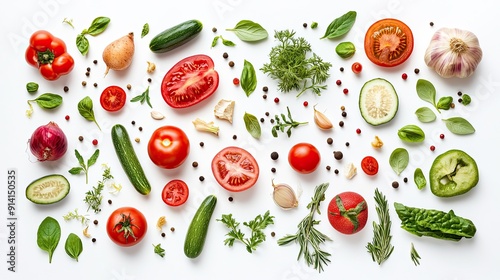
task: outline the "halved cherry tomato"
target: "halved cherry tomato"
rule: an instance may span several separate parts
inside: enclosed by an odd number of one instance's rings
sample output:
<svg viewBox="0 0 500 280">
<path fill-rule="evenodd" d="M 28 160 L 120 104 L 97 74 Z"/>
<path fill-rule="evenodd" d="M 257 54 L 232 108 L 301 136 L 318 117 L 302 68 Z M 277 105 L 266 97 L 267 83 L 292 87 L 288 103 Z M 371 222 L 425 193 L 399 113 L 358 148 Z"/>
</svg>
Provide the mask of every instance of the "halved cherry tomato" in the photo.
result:
<svg viewBox="0 0 500 280">
<path fill-rule="evenodd" d="M 125 104 L 126 100 L 126 95 L 125 91 L 121 87 L 113 85 L 106 88 L 105 88 L 101 94 L 100 99 L 100 103 L 103 109 L 107 111 L 113 112 L 122 109 Z"/>
<path fill-rule="evenodd" d="M 307 174 L 311 173 L 316 170 L 319 165 L 320 161 L 320 154 L 316 147 L 311 144 L 307 143 L 298 143 L 291 148 L 288 155 L 288 160 L 291 167 L 296 171 L 303 174 Z"/>
<path fill-rule="evenodd" d="M 241 148 L 233 146 L 229 146 L 218 152 L 214 157 L 212 161 L 212 171 L 215 178 L 220 185 L 228 191 L 239 192 L 249 189 L 255 184 L 259 176 L 259 167 L 257 162 L 253 156 L 247 151 Z"/>
<path fill-rule="evenodd" d="M 214 68 L 214 62 L 209 56 L 200 54 L 184 58 L 173 66 L 166 74 L 163 79 L 161 87 L 161 93 L 163 98 L 168 105 L 174 108 L 183 108 L 192 106 L 202 101 L 212 95 L 218 87 L 219 81 L 219 77 L 217 72 Z"/>
<path fill-rule="evenodd" d="M 118 245 L 125 247 L 129 247 L 135 245 L 141 241 L 146 234 L 148 227 L 146 218 L 138 209 L 131 207 L 121 207 L 112 212 L 107 221 L 106 230 L 109 237 L 112 241 Z"/>
<path fill-rule="evenodd" d="M 168 125 L 157 128 L 153 133 L 148 144 L 148 154 L 153 163 L 158 166 L 167 169 L 172 169 L 181 165 L 186 159 L 190 150 L 190 143 L 188 138 L 184 131 L 178 127 Z"/>
<path fill-rule="evenodd" d="M 179 206 L 183 204 L 187 201 L 189 194 L 189 189 L 187 185 L 183 180 L 175 179 L 168 182 L 164 187 L 162 193 L 162 199 L 165 204 L 172 206 Z"/>
<path fill-rule="evenodd" d="M 379 166 L 378 162 L 374 157 L 370 156 L 367 156 L 362 159 L 361 164 L 362 170 L 368 175 L 374 175 L 378 173 Z"/>
<path fill-rule="evenodd" d="M 391 18 L 387 18 L 378 21 L 371 25 L 365 35 L 364 45 L 365 53 L 370 60 L 377 65 L 387 67 L 391 67 L 399 65 L 406 61 L 412 53 L 414 43 L 412 31 L 406 24 L 396 19 Z"/>
</svg>

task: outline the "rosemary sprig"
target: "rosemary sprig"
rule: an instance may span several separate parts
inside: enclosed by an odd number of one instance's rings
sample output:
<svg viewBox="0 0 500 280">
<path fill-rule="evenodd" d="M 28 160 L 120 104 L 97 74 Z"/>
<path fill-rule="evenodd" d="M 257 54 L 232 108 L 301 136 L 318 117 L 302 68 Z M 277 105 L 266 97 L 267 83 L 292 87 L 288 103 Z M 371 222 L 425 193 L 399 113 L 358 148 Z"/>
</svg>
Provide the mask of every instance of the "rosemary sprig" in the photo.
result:
<svg viewBox="0 0 500 280">
<path fill-rule="evenodd" d="M 413 243 L 411 243 L 411 249 L 410 251 L 411 259 L 414 263 L 416 267 L 417 266 L 420 265 L 420 261 L 419 261 L 421 258 L 415 248 Z"/>
<path fill-rule="evenodd" d="M 320 250 L 320 245 L 326 241 L 332 241 L 329 237 L 315 228 L 321 221 L 314 220 L 314 213 L 321 214 L 319 208 L 321 202 L 325 199 L 324 195 L 330 183 L 324 183 L 317 186 L 311 201 L 307 206 L 307 209 L 310 209 L 310 213 L 298 224 L 298 231 L 294 235 L 289 234 L 281 238 L 277 241 L 280 246 L 293 242 L 297 242 L 300 246 L 300 250 L 297 259 L 298 260 L 303 257 L 307 264 L 309 266 L 313 265 L 315 269 L 322 273 L 323 269 L 323 265 L 328 265 L 331 254 L 321 249 Z"/>
<path fill-rule="evenodd" d="M 114 179 L 110 172 L 110 168 L 108 166 L 104 165 L 105 168 L 103 174 L 103 179 L 100 181 L 98 181 L 97 186 L 93 186 L 93 188 L 85 193 L 85 196 L 84 201 L 88 206 L 87 212 L 90 208 L 91 209 L 96 213 L 100 212 L 101 211 L 100 207 L 102 200 L 103 197 L 102 192 L 104 188 L 106 180 Z"/>
<path fill-rule="evenodd" d="M 372 256 L 373 261 L 376 261 L 379 265 L 383 262 L 388 259 L 392 252 L 393 252 L 394 248 L 391 244 L 392 237 L 390 233 L 391 223 L 389 212 L 388 205 L 386 198 L 377 188 L 375 191 L 375 202 L 377 203 L 376 210 L 379 220 L 379 224 L 373 221 L 373 229 L 374 235 L 372 243 L 368 243 L 366 247 L 368 251 Z"/>
<path fill-rule="evenodd" d="M 286 114 L 276 115 L 275 114 L 275 119 L 276 123 L 272 128 L 272 134 L 274 137 L 278 137 L 278 131 L 285 132 L 285 128 L 289 127 L 286 131 L 288 137 L 290 137 L 292 132 L 292 128 L 295 128 L 300 125 L 304 125 L 308 123 L 309 122 L 298 122 L 293 120 L 289 107 L 287 105 L 287 109 L 288 121 L 285 115 Z"/>
</svg>

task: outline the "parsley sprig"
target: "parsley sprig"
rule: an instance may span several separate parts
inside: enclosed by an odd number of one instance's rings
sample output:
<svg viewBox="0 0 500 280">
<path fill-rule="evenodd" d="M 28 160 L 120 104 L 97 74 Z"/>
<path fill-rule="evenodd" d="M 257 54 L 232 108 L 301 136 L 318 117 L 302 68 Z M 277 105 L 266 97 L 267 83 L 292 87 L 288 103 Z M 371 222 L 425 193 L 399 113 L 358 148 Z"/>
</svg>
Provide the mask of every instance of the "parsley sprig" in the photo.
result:
<svg viewBox="0 0 500 280">
<path fill-rule="evenodd" d="M 265 241 L 266 237 L 265 233 L 263 231 L 267 226 L 274 223 L 274 216 L 271 216 L 269 211 L 266 211 L 264 215 L 259 215 L 255 217 L 255 219 L 248 222 L 243 222 L 243 225 L 247 227 L 251 230 L 251 234 L 250 238 L 245 238 L 245 234 L 239 228 L 240 223 L 235 220 L 232 216 L 232 214 L 223 214 L 221 219 L 216 220 L 226 225 L 226 227 L 230 229 L 230 232 L 225 235 L 229 237 L 224 240 L 224 244 L 230 247 L 233 246 L 235 241 L 239 241 L 246 245 L 246 250 L 250 253 L 256 250 L 258 245 Z"/>
<path fill-rule="evenodd" d="M 289 107 L 287 105 L 287 116 L 284 115 L 286 114 L 275 115 L 275 119 L 276 123 L 272 128 L 272 134 L 274 137 L 278 137 L 278 131 L 285 132 L 286 127 L 287 128 L 286 133 L 288 137 L 290 137 L 292 132 L 292 128 L 296 128 L 300 125 L 304 125 L 308 123 L 309 122 L 298 122 L 293 120 Z M 288 115 L 288 120 L 287 118 Z"/>
</svg>

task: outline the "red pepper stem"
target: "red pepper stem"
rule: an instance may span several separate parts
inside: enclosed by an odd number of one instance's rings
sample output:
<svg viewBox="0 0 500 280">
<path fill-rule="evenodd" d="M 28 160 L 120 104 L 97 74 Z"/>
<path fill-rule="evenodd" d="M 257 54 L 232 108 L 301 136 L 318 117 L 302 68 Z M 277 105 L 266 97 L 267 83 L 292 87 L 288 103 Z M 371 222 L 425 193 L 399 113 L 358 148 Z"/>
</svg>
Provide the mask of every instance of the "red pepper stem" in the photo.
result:
<svg viewBox="0 0 500 280">
<path fill-rule="evenodd" d="M 42 52 L 37 52 L 38 60 L 39 65 L 47 64 L 51 64 L 53 61 L 55 57 L 54 53 L 51 50 L 47 49 L 46 51 Z"/>
</svg>

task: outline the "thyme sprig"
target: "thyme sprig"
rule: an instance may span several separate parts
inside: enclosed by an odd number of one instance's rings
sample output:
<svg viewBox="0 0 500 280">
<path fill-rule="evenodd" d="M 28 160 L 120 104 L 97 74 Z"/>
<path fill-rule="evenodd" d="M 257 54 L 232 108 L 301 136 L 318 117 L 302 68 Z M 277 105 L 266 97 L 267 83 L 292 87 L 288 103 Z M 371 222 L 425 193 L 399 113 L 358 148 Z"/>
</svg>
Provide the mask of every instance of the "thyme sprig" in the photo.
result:
<svg viewBox="0 0 500 280">
<path fill-rule="evenodd" d="M 87 191 L 85 194 L 84 202 L 88 205 L 88 207 L 87 211 L 91 209 L 95 212 L 93 213 L 98 213 L 102 210 L 100 208 L 102 201 L 103 196 L 102 194 L 106 181 L 107 181 L 114 178 L 111 174 L 110 169 L 107 165 L 103 165 L 104 167 L 103 175 L 102 176 L 102 180 L 98 181 L 97 186 L 93 186 L 91 190 Z"/>
<path fill-rule="evenodd" d="M 367 244 L 366 249 L 367 247 L 368 251 L 372 256 L 373 261 L 376 261 L 379 265 L 383 262 L 389 258 L 395 247 L 391 245 L 391 241 L 392 237 L 390 232 L 391 224 L 390 216 L 389 214 L 388 203 L 385 196 L 376 188 L 375 193 L 376 210 L 379 219 L 379 223 L 373 222 L 373 230 L 374 236 L 372 242 Z"/>
<path fill-rule="evenodd" d="M 287 116 L 284 115 L 286 114 L 275 115 L 275 120 L 276 124 L 272 127 L 272 134 L 274 137 L 278 137 L 278 131 L 285 132 L 286 127 L 287 128 L 286 133 L 288 137 L 290 137 L 292 132 L 292 128 L 296 128 L 300 125 L 304 125 L 308 123 L 309 122 L 298 122 L 293 120 L 289 107 L 287 105 Z M 288 120 L 287 118 L 288 115 Z"/>
<path fill-rule="evenodd" d="M 325 198 L 325 193 L 330 183 L 324 183 L 317 186 L 311 201 L 307 206 L 307 209 L 310 209 L 310 213 L 298 224 L 298 230 L 295 235 L 290 234 L 283 237 L 277 241 L 280 246 L 285 245 L 292 242 L 296 242 L 300 245 L 300 249 L 297 260 L 303 257 L 307 264 L 309 266 L 313 265 L 315 269 L 322 273 L 323 269 L 323 265 L 328 265 L 331 254 L 321 249 L 320 245 L 326 241 L 331 241 L 331 239 L 326 235 L 322 233 L 314 227 L 320 223 L 320 221 L 314 219 L 314 213 L 321 214 L 319 208 L 320 204 Z"/>
</svg>

